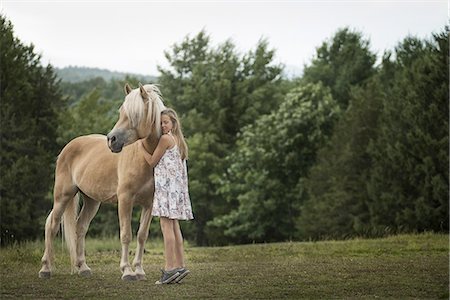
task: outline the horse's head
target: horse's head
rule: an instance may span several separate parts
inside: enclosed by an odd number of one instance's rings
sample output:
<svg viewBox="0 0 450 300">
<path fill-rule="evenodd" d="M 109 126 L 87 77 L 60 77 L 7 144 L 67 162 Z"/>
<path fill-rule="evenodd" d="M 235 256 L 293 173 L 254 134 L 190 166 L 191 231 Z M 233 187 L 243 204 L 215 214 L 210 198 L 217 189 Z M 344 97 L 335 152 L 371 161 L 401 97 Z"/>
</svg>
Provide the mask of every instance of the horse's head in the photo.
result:
<svg viewBox="0 0 450 300">
<path fill-rule="evenodd" d="M 119 119 L 112 130 L 107 134 L 108 146 L 112 152 L 117 153 L 122 151 L 123 147 L 133 143 L 139 139 L 144 138 L 152 134 L 161 135 L 160 114 L 165 107 L 162 101 L 160 92 L 157 86 L 148 84 L 143 86 L 139 83 L 139 88 L 133 90 L 127 83 L 124 88 L 126 95 L 125 100 L 119 110 L 120 114 Z"/>
</svg>

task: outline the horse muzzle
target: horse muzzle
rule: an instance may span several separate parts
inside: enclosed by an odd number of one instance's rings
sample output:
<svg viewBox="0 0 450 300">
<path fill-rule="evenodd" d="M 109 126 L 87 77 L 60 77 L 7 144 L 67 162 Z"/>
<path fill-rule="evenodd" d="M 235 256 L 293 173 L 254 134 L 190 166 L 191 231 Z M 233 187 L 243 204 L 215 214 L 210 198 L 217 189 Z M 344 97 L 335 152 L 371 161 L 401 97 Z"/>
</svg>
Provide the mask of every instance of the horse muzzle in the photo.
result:
<svg viewBox="0 0 450 300">
<path fill-rule="evenodd" d="M 116 135 L 110 133 L 110 134 L 107 135 L 107 143 L 110 150 L 114 153 L 118 153 L 122 151 L 124 144 L 124 142 L 119 141 L 119 140 Z"/>
</svg>

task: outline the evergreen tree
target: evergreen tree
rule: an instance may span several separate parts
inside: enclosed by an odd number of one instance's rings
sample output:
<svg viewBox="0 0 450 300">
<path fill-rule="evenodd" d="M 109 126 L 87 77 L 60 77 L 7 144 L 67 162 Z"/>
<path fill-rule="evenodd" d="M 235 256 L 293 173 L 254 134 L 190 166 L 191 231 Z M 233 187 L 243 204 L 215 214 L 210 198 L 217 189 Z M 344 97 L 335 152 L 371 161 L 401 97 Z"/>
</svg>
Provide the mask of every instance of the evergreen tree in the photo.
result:
<svg viewBox="0 0 450 300">
<path fill-rule="evenodd" d="M 305 237 L 332 236 L 342 236 L 355 229 L 364 230 L 367 217 L 357 213 L 366 210 L 362 196 L 365 192 L 364 185 L 365 167 L 370 164 L 370 160 L 365 152 L 365 147 L 369 141 L 377 119 L 379 106 L 377 84 L 374 80 L 368 87 L 366 84 L 376 72 L 374 65 L 376 57 L 369 49 L 370 44 L 369 40 L 364 40 L 361 33 L 344 28 L 338 31 L 330 41 L 325 42 L 317 49 L 317 53 L 310 66 L 305 67 L 304 75 L 299 82 L 321 82 L 331 89 L 331 94 L 341 108 L 341 118 L 333 132 L 331 139 L 326 142 L 318 154 L 318 162 L 314 166 L 307 178 L 300 179 L 305 188 L 304 198 L 301 209 L 301 216 L 297 223 L 300 236 Z"/>
<path fill-rule="evenodd" d="M 0 16 L 0 70 L 1 90 L 0 128 L 1 178 L 0 182 L 1 204 L 1 244 L 5 245 L 14 241 L 21 241 L 27 239 L 35 239 L 43 234 L 43 222 L 51 206 L 49 194 L 53 180 L 54 164 L 59 148 L 56 142 L 58 121 L 58 115 L 63 103 L 54 71 L 50 65 L 43 67 L 40 61 L 40 56 L 35 53 L 32 45 L 28 46 L 23 44 L 14 36 L 12 24 L 4 16 Z"/>
<path fill-rule="evenodd" d="M 309 84 L 296 88 L 289 93 L 279 109 L 268 115 L 260 117 L 255 123 L 244 128 L 237 144 L 237 150 L 226 159 L 231 163 L 228 172 L 228 179 L 223 183 L 222 192 L 226 194 L 229 203 L 236 208 L 226 215 L 216 218 L 211 224 L 222 229 L 232 241 L 240 243 L 255 241 L 261 242 L 282 241 L 296 236 L 295 221 L 298 216 L 298 208 L 303 199 L 303 189 L 302 178 L 306 177 L 310 168 L 314 164 L 317 150 L 324 145 L 327 138 L 331 133 L 333 123 L 339 112 L 339 108 L 333 99 L 328 88 L 324 87 L 320 84 Z"/>
<path fill-rule="evenodd" d="M 435 36 L 432 42 L 424 42 L 414 38 L 407 38 L 398 46 L 394 58 L 388 51 L 384 56 L 379 74 L 373 77 L 366 86 L 353 89 L 350 105 L 335 128 L 330 144 L 319 152 L 318 163 L 312 169 L 306 184 L 309 198 L 301 208 L 301 215 L 298 224 L 302 238 L 339 238 L 355 235 L 373 236 L 400 231 L 448 230 L 448 73 L 447 69 L 440 67 L 448 64 L 448 32 Z"/>
<path fill-rule="evenodd" d="M 312 60 L 311 65 L 305 67 L 303 76 L 301 80 L 308 82 L 322 82 L 325 86 L 330 87 L 333 98 L 339 103 L 341 108 L 344 109 L 349 105 L 351 87 L 361 85 L 364 81 L 372 76 L 375 72 L 374 65 L 377 56 L 370 51 L 370 44 L 369 40 L 364 40 L 361 33 L 352 31 L 348 27 L 337 31 L 330 41 L 323 43 L 317 50 L 316 57 Z"/>
<path fill-rule="evenodd" d="M 311 170 L 308 178 L 305 182 L 307 193 L 307 199 L 301 208 L 301 215 L 297 224 L 301 237 L 305 239 L 332 238 L 340 238 L 357 234 L 371 234 L 370 222 L 367 204 L 368 200 L 367 185 L 370 170 L 372 165 L 372 161 L 367 149 L 369 145 L 376 135 L 376 131 L 382 103 L 383 87 L 378 76 L 374 76 L 366 86 L 354 88 L 349 107 L 339 120 L 334 130 L 329 143 L 319 151 L 317 163 Z"/>
<path fill-rule="evenodd" d="M 105 134 L 111 130 L 115 123 L 117 118 L 117 111 L 124 99 L 108 100 L 104 99 L 101 95 L 100 88 L 94 88 L 91 92 L 81 98 L 73 105 L 61 115 L 61 121 L 58 129 L 59 135 L 58 141 L 64 145 L 77 136 L 85 135 L 94 133 Z"/>
<path fill-rule="evenodd" d="M 261 40 L 254 50 L 241 57 L 237 52 L 232 42 L 227 41 L 215 48 L 210 47 L 210 39 L 203 30 L 192 38 L 186 37 L 182 43 L 174 45 L 171 51 L 166 52 L 166 57 L 170 65 L 168 69 L 159 68 L 161 74 L 159 82 L 167 105 L 175 108 L 180 115 L 190 149 L 189 170 L 191 196 L 193 200 L 193 209 L 196 216 L 195 228 L 186 228 L 187 237 L 194 235 L 198 244 L 208 244 L 217 243 L 223 234 L 207 226 L 207 222 L 215 216 L 228 212 L 229 206 L 218 193 L 221 178 L 226 169 L 226 163 L 222 158 L 228 155 L 235 147 L 236 135 L 242 127 L 253 122 L 259 116 L 268 113 L 277 107 L 282 97 L 281 74 L 281 67 L 273 64 L 274 51 L 268 49 L 267 41 Z"/>
<path fill-rule="evenodd" d="M 448 231 L 449 220 L 448 211 L 448 196 L 449 184 L 448 171 L 449 161 L 448 144 L 449 127 L 448 118 L 449 114 L 448 73 L 448 38 L 449 32 L 448 27 L 443 33 L 434 35 L 432 40 L 424 41 L 411 37 L 406 38 L 395 50 L 396 57 L 391 66 L 394 70 L 394 75 L 383 105 L 377 139 L 370 147 L 369 152 L 374 161 L 368 188 L 370 198 L 369 209 L 373 226 L 383 231 L 385 227 L 395 231 L 429 230 Z"/>
</svg>

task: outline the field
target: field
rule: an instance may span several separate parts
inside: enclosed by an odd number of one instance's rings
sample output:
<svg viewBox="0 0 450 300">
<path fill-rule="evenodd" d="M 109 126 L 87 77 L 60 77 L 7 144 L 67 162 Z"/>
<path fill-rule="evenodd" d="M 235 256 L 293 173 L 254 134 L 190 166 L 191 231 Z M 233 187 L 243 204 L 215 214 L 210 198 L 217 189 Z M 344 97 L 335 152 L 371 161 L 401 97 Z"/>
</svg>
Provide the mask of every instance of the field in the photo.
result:
<svg viewBox="0 0 450 300">
<path fill-rule="evenodd" d="M 268 244 L 257 244 L 223 247 L 194 247 L 186 243 L 186 261 L 191 273 L 181 284 L 158 286 L 154 284 L 159 275 L 159 269 L 163 264 L 163 249 L 161 241 L 150 240 L 147 244 L 144 259 L 147 281 L 121 282 L 119 269 L 120 245 L 119 240 L 87 240 L 87 261 L 93 272 L 93 277 L 85 278 L 70 274 L 68 254 L 61 241 L 55 242 L 56 256 L 56 269 L 51 279 L 39 279 L 38 274 L 43 248 L 43 242 L 31 242 L 6 248 L 0 250 L 1 299 L 17 298 L 40 299 L 78 299 L 82 298 L 103 299 L 181 299 L 185 298 L 200 299 L 278 299 L 282 298 L 297 299 L 329 299 L 334 298 L 351 299 L 449 299 L 449 240 L 447 235 L 426 233 L 418 235 L 401 235 L 378 239 L 357 239 L 342 241 L 304 242 L 292 242 Z"/>
</svg>

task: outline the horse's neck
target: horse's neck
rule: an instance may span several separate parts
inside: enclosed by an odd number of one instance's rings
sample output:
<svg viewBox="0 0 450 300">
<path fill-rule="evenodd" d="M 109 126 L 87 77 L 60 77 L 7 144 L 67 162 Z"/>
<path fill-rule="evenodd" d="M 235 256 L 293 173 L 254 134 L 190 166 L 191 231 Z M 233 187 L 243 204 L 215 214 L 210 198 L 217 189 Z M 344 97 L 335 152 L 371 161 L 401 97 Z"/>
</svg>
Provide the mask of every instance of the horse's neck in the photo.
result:
<svg viewBox="0 0 450 300">
<path fill-rule="evenodd" d="M 157 134 L 156 133 L 154 134 L 150 134 L 145 140 L 145 147 L 150 154 L 153 154 L 154 150 L 155 150 L 159 141 L 159 138 Z"/>
</svg>

